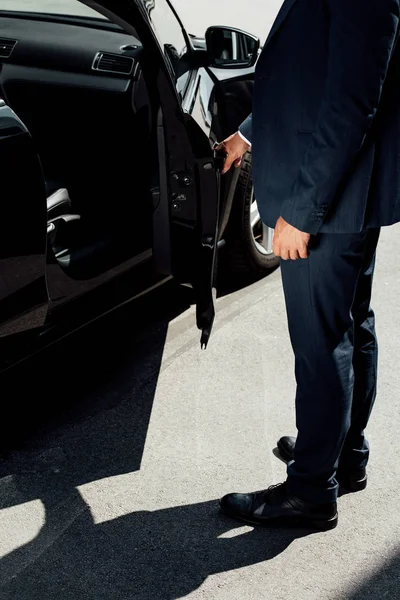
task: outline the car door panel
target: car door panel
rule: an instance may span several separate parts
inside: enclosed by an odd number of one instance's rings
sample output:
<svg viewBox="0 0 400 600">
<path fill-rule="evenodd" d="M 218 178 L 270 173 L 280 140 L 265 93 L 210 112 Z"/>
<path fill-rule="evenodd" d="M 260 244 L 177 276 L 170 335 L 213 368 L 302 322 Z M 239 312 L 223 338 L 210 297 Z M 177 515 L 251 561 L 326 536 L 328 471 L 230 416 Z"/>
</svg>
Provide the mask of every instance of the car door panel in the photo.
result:
<svg viewBox="0 0 400 600">
<path fill-rule="evenodd" d="M 172 273 L 179 281 L 192 284 L 196 295 L 197 313 L 197 323 L 202 332 L 201 342 L 203 347 L 207 345 L 214 317 L 213 287 L 218 218 L 219 193 L 218 174 L 209 138 L 190 115 L 184 113 L 173 76 L 169 59 L 170 45 L 160 41 L 151 19 L 152 11 L 139 0 L 132 2 L 128 0 L 103 0 L 96 4 L 122 19 L 137 31 L 144 49 L 143 72 L 147 82 L 151 99 L 156 106 L 157 138 L 159 170 L 153 190 L 154 220 L 154 258 L 156 267 L 167 275 Z"/>
<path fill-rule="evenodd" d="M 207 67 L 198 70 L 194 81 L 188 89 L 183 102 L 183 108 L 198 124 L 205 133 L 212 143 L 219 142 L 235 132 L 252 110 L 252 98 L 254 73 L 247 70 L 235 70 L 234 77 L 230 71 L 229 76 L 221 69 L 214 69 Z M 230 216 L 237 184 L 240 173 L 240 169 L 232 169 L 220 179 L 219 236 L 220 240 L 223 236 Z"/>
<path fill-rule="evenodd" d="M 0 204 L 1 208 L 0 225 L 0 338 L 44 325 L 48 306 L 48 299 L 45 275 L 46 261 L 46 197 L 44 180 L 39 159 L 29 133 L 21 121 L 4 102 L 0 100 L 0 160 L 2 168 Z"/>
<path fill-rule="evenodd" d="M 159 198 L 154 215 L 154 258 L 157 268 L 167 274 L 172 274 L 178 281 L 191 284 L 195 292 L 197 311 L 197 325 L 202 331 L 201 344 L 206 347 L 210 335 L 215 314 L 213 294 L 219 199 L 219 175 L 216 168 L 213 152 L 207 137 L 194 119 L 188 114 L 182 114 L 180 119 L 176 119 L 176 104 L 172 94 L 169 100 L 164 92 L 162 107 L 158 116 L 158 139 L 160 174 L 159 185 L 155 190 Z M 165 77 L 162 89 L 169 83 Z"/>
</svg>

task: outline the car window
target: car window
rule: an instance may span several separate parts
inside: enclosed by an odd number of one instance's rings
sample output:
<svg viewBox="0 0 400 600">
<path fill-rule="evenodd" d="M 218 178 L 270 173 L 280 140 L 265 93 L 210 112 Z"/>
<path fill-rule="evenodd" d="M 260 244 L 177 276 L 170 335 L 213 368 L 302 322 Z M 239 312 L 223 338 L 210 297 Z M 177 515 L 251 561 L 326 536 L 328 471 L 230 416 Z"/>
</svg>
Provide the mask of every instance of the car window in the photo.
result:
<svg viewBox="0 0 400 600">
<path fill-rule="evenodd" d="M 142 0 L 160 45 L 164 52 L 164 55 L 171 69 L 176 83 L 177 91 L 183 96 L 189 80 L 190 74 L 190 68 L 188 60 L 186 39 L 180 24 L 173 11 L 166 0 Z"/>
<path fill-rule="evenodd" d="M 0 0 L 0 10 L 10 11 L 38 13 L 59 14 L 74 16 L 85 16 L 106 19 L 103 15 L 92 9 L 86 6 L 77 0 Z"/>
</svg>

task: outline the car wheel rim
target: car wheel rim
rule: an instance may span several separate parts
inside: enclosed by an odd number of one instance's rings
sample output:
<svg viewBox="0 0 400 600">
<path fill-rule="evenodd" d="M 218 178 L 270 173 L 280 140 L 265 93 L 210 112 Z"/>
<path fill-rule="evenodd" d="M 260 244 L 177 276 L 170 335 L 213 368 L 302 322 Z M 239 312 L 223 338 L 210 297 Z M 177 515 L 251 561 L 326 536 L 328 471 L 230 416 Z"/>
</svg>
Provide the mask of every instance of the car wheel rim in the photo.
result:
<svg viewBox="0 0 400 600">
<path fill-rule="evenodd" d="M 251 201 L 250 220 L 251 234 L 257 251 L 266 256 L 272 256 L 273 254 L 272 246 L 273 238 L 273 230 L 262 222 L 259 211 L 256 199 L 253 190 Z"/>
</svg>

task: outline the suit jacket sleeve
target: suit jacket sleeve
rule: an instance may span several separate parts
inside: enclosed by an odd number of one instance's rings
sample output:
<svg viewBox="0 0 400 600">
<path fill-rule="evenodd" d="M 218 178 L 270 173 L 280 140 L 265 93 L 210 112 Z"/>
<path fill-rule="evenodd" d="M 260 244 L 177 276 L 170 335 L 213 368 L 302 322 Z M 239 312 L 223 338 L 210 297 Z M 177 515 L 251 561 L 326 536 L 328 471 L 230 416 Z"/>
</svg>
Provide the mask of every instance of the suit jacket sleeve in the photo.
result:
<svg viewBox="0 0 400 600">
<path fill-rule="evenodd" d="M 240 125 L 239 130 L 242 135 L 250 144 L 251 146 L 252 140 L 252 114 L 250 114 L 248 118 Z"/>
<path fill-rule="evenodd" d="M 302 231 L 315 235 L 319 230 L 342 181 L 348 172 L 362 145 L 378 107 L 393 48 L 399 21 L 399 0 L 325 0 L 330 17 L 329 57 L 325 97 L 321 107 L 316 126 L 313 131 L 290 196 L 283 203 L 281 215 L 286 221 Z"/>
</svg>

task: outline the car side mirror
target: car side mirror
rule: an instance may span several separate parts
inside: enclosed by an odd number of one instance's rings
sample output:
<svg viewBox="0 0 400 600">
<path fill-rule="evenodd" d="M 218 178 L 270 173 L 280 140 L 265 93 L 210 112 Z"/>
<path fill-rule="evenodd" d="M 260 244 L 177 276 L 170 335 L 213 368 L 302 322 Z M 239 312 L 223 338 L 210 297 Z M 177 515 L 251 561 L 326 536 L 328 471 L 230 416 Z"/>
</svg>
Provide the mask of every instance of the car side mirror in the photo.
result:
<svg viewBox="0 0 400 600">
<path fill-rule="evenodd" d="M 245 68 L 249 68 L 255 65 L 258 57 L 260 46 L 260 40 L 254 36 L 238 29 L 227 27 L 213 26 L 206 30 L 206 46 L 210 66 L 221 68 L 228 68 L 232 69 Z"/>
</svg>

